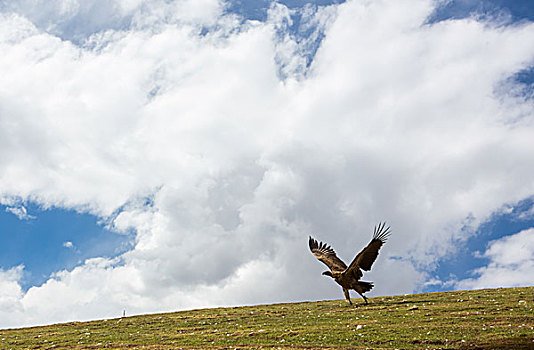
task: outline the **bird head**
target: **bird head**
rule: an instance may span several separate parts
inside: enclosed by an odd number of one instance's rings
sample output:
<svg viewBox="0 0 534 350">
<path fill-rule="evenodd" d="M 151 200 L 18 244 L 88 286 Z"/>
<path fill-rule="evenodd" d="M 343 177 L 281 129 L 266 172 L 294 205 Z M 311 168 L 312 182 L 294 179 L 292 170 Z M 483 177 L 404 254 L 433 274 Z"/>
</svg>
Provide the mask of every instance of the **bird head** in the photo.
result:
<svg viewBox="0 0 534 350">
<path fill-rule="evenodd" d="M 330 271 L 325 271 L 321 274 L 324 275 L 329 276 L 333 278 L 332 272 Z"/>
</svg>

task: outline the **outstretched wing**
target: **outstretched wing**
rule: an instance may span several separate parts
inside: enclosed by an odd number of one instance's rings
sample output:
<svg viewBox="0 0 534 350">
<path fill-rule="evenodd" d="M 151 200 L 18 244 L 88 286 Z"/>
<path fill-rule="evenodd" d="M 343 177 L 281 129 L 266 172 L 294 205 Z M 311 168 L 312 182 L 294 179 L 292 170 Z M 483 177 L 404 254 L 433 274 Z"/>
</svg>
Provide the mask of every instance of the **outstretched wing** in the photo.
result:
<svg viewBox="0 0 534 350">
<path fill-rule="evenodd" d="M 345 263 L 340 259 L 337 256 L 334 250 L 330 246 L 325 243 L 319 242 L 310 236 L 309 239 L 309 245 L 310 249 L 313 254 L 317 259 L 325 264 L 332 271 L 344 271 L 347 267 Z"/>
<path fill-rule="evenodd" d="M 386 223 L 384 222 L 375 227 L 373 237 L 371 241 L 354 259 L 349 266 L 347 270 L 361 277 L 362 273 L 359 269 L 362 269 L 366 271 L 370 270 L 372 265 L 376 259 L 379 251 L 381 247 L 386 241 L 390 234 L 390 226 L 386 227 Z"/>
</svg>

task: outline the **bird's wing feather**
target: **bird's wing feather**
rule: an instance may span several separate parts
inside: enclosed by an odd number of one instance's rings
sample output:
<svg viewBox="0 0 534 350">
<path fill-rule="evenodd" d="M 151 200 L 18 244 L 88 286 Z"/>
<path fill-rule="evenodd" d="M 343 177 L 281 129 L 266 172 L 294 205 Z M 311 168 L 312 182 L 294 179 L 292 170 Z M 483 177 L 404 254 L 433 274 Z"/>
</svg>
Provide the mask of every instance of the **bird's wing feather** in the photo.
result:
<svg viewBox="0 0 534 350">
<path fill-rule="evenodd" d="M 372 265 L 376 259 L 379 251 L 381 247 L 386 241 L 390 234 L 390 227 L 386 227 L 386 223 L 384 222 L 375 227 L 373 237 L 369 244 L 355 257 L 349 266 L 347 270 L 352 273 L 357 274 L 361 277 L 361 273 L 360 268 L 366 271 L 370 270 Z"/>
<path fill-rule="evenodd" d="M 311 251 L 316 258 L 320 261 L 327 265 L 331 271 L 344 271 L 347 267 L 345 263 L 340 259 L 337 256 L 334 250 L 330 246 L 325 243 L 319 242 L 311 237 L 309 237 L 309 246 Z"/>
</svg>

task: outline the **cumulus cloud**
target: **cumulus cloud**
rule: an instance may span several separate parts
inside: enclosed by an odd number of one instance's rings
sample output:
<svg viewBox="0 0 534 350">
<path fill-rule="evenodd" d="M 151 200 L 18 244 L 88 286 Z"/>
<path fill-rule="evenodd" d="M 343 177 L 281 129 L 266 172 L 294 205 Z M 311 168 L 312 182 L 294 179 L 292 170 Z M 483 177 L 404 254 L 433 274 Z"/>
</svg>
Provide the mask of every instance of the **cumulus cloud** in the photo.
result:
<svg viewBox="0 0 534 350">
<path fill-rule="evenodd" d="M 100 216 L 117 232 L 136 232 L 136 247 L 114 259 L 94 258 L 69 271 L 59 271 L 44 284 L 13 295 L 18 317 L 0 318 L 5 326 L 118 316 L 124 308 L 128 314 L 205 306 L 340 297 L 340 288 L 319 274 L 323 268 L 307 250 L 307 235 L 329 242 L 347 262 L 367 243 L 376 222 L 387 219 L 394 231 L 372 272 L 364 278 L 376 282 L 375 293 L 387 294 L 411 292 L 423 284 L 429 270 L 503 204 L 515 202 L 534 195 L 533 126 L 532 101 L 503 91 L 503 82 L 516 72 L 529 67 L 534 59 L 533 23 L 502 27 L 470 18 L 426 24 L 435 2 L 424 0 L 349 2 L 327 8 L 305 8 L 307 21 L 321 40 L 311 65 L 301 59 L 310 53 L 311 43 L 288 33 L 288 11 L 279 4 L 271 8 L 267 22 L 245 21 L 223 11 L 224 3 L 206 0 L 207 7 L 186 1 L 141 1 L 87 2 L 58 13 L 55 7 L 76 1 L 41 2 L 39 7 L 56 15 L 32 14 L 33 2 L 3 3 L 0 24 L 0 71 L 4 72 L 0 85 L 0 196 L 34 201 L 43 206 L 74 208 Z M 104 23 L 84 32 L 78 41 L 66 41 L 83 18 L 89 24 L 99 11 L 111 11 L 126 22 L 120 28 Z M 13 276 L 6 280 L 15 291 L 19 281 Z"/>
<path fill-rule="evenodd" d="M 23 295 L 22 289 L 18 283 L 22 276 L 23 266 L 18 266 L 8 270 L 0 269 L 0 315 L 2 315 L 2 319 L 9 319 L 9 314 L 20 310 L 20 301 Z"/>
<path fill-rule="evenodd" d="M 475 270 L 474 273 L 475 277 L 462 280 L 456 283 L 457 288 L 465 289 L 480 288 L 510 287 L 531 285 L 534 280 L 534 229 L 528 229 L 512 235 L 490 242 L 487 249 L 480 257 L 488 259 L 489 263 L 485 266 Z"/>
</svg>

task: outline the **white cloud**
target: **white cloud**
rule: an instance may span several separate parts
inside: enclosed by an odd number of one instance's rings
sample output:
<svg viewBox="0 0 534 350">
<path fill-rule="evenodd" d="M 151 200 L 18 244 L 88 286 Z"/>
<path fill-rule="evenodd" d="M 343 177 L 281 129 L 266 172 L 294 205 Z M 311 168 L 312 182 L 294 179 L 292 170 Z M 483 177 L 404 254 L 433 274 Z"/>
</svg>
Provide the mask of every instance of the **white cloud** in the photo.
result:
<svg viewBox="0 0 534 350">
<path fill-rule="evenodd" d="M 27 211 L 26 207 L 21 203 L 23 203 L 22 199 L 15 196 L 5 196 L 4 194 L 0 194 L 0 205 L 5 206 L 5 211 L 13 214 L 21 220 L 28 220 L 35 219 L 35 216 L 30 215 Z"/>
<path fill-rule="evenodd" d="M 2 319 L 9 319 L 9 313 L 20 310 L 20 301 L 23 295 L 22 289 L 20 287 L 18 282 L 22 277 L 23 266 L 18 266 L 7 270 L 0 269 L 0 315 L 2 315 Z"/>
<path fill-rule="evenodd" d="M 224 5 L 220 0 L 176 0 L 172 1 L 158 0 L 110 0 L 106 1 L 96 0 L 12 0 L 8 1 L 0 1 L 0 11 L 7 13 L 17 13 L 27 18 L 41 30 L 58 36 L 63 39 L 72 40 L 82 43 L 91 35 L 109 30 L 127 30 L 132 26 L 146 29 L 150 28 L 158 30 L 159 26 L 171 23 L 183 23 L 201 26 L 207 26 L 215 24 L 217 18 L 221 15 Z"/>
<path fill-rule="evenodd" d="M 35 219 L 35 216 L 28 214 L 27 209 L 23 206 L 18 206 L 14 207 L 6 207 L 5 211 L 11 213 L 15 215 L 21 220 L 26 220 Z"/>
<path fill-rule="evenodd" d="M 367 280 L 375 281 L 377 294 L 406 293 L 425 283 L 426 271 L 498 208 L 534 195 L 533 125 L 532 102 L 499 92 L 500 83 L 516 71 L 528 67 L 534 58 L 534 24 L 498 27 L 471 19 L 424 24 L 435 2 L 422 0 L 365 2 L 353 1 L 314 13 L 307 7 L 307 23 L 316 23 L 325 37 L 309 70 L 303 75 L 302 55 L 309 43 L 284 34 L 284 8 L 272 9 L 267 23 L 244 22 L 222 12 L 223 4 L 214 0 L 201 7 L 190 1 L 138 1 L 120 2 L 122 7 L 90 1 L 91 11 L 67 8 L 65 14 L 32 17 L 30 2 L 17 2 L 16 14 L 4 12 L 0 21 L 0 151 L 0 196 L 35 201 L 42 205 L 74 208 L 99 215 L 118 231 L 136 230 L 136 247 L 115 259 L 93 259 L 70 271 L 61 271 L 43 285 L 17 295 L 18 314 L 0 326 L 117 316 L 126 308 L 128 314 L 204 306 L 342 297 L 339 287 L 320 275 L 323 268 L 307 250 L 307 235 L 329 242 L 347 262 L 369 241 L 373 225 L 386 218 L 394 231 Z M 61 39 L 73 34 L 64 32 L 84 18 L 99 18 L 99 11 L 128 19 L 128 25 L 116 29 L 107 22 L 88 31 L 90 38 L 82 46 Z M 59 2 L 40 5 L 43 14 L 54 12 Z M 9 280 L 16 290 L 18 279 Z"/>
<path fill-rule="evenodd" d="M 485 252 L 481 257 L 489 259 L 489 264 L 474 271 L 475 277 L 462 280 L 457 282 L 456 287 L 462 289 L 502 287 L 527 286 L 532 285 L 534 280 L 534 229 L 533 228 L 508 236 L 504 237 L 489 243 Z"/>
</svg>

